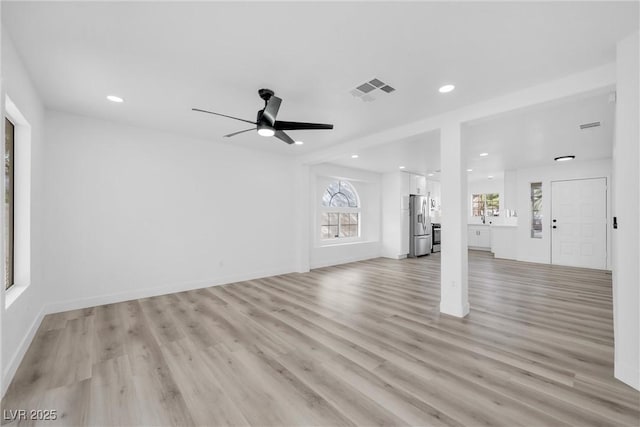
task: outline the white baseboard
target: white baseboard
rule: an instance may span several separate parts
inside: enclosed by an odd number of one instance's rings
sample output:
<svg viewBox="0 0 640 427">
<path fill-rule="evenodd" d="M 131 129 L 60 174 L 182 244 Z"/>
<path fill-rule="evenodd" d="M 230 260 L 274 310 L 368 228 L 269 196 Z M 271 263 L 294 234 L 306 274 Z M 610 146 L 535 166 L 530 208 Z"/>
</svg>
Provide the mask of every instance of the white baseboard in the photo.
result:
<svg viewBox="0 0 640 427">
<path fill-rule="evenodd" d="M 491 252 L 491 248 L 489 247 L 482 247 L 472 246 L 468 246 L 469 251 L 470 250 L 483 251 L 487 252 Z"/>
<path fill-rule="evenodd" d="M 380 256 L 385 258 L 399 260 L 408 258 L 408 254 L 401 254 L 401 255 L 389 253 L 385 253 L 383 252 Z"/>
<path fill-rule="evenodd" d="M 614 368 L 614 374 L 615 378 L 623 382 L 636 390 L 640 390 L 640 371 L 637 366 L 630 365 L 626 365 L 618 362 L 616 362 Z"/>
<path fill-rule="evenodd" d="M 43 306 L 36 317 L 35 317 L 26 334 L 21 341 L 18 347 L 14 353 L 8 365 L 2 374 L 2 386 L 1 395 L 3 398 L 16 372 L 40 325 L 46 313 Z"/>
<path fill-rule="evenodd" d="M 457 317 L 462 318 L 468 315 L 470 311 L 470 306 L 468 302 L 464 306 L 454 305 L 448 305 L 441 301 L 440 306 L 440 312 L 448 315 Z"/>
<path fill-rule="evenodd" d="M 355 257 L 339 258 L 332 259 L 323 261 L 318 263 L 311 264 L 311 269 L 321 268 L 326 267 L 344 264 L 372 259 L 380 257 L 380 254 L 369 254 Z"/>
</svg>

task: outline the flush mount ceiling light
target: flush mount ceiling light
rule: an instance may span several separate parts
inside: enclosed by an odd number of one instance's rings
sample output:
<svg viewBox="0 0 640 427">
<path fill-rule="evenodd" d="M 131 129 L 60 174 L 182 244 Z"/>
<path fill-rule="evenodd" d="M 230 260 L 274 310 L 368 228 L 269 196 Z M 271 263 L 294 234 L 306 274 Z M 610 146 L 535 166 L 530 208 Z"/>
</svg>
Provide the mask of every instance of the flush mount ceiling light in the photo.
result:
<svg viewBox="0 0 640 427">
<path fill-rule="evenodd" d="M 490 180 L 494 178 L 493 176 L 488 176 L 488 180 L 489 178 Z"/>
<path fill-rule="evenodd" d="M 472 169 L 467 169 L 467 172 L 472 172 Z"/>
<path fill-rule="evenodd" d="M 448 93 L 454 90 L 455 88 L 455 86 L 451 84 L 447 84 L 447 85 L 442 86 L 439 88 L 439 92 L 442 93 Z"/>
<path fill-rule="evenodd" d="M 359 157 L 359 155 L 358 154 L 354 154 L 350 157 L 354 159 L 360 158 Z"/>
<path fill-rule="evenodd" d="M 483 152 L 485 153 L 480 153 L 479 156 L 481 157 L 485 157 L 489 155 L 489 153 Z"/>
<path fill-rule="evenodd" d="M 113 95 L 108 95 L 106 98 L 110 101 L 117 103 L 121 103 L 124 102 L 124 99 L 120 97 Z"/>
<path fill-rule="evenodd" d="M 399 166 L 399 169 L 405 169 L 405 166 Z"/>
<path fill-rule="evenodd" d="M 575 159 L 575 156 L 573 155 L 566 155 L 568 156 L 563 156 L 555 157 L 554 160 L 559 162 L 568 161 Z"/>
<path fill-rule="evenodd" d="M 429 173 L 428 176 L 430 176 L 430 177 L 435 175 L 433 173 Z"/>
<path fill-rule="evenodd" d="M 302 141 L 298 140 L 297 142 L 296 140 L 294 144 L 297 145 L 302 145 L 305 143 Z"/>
</svg>

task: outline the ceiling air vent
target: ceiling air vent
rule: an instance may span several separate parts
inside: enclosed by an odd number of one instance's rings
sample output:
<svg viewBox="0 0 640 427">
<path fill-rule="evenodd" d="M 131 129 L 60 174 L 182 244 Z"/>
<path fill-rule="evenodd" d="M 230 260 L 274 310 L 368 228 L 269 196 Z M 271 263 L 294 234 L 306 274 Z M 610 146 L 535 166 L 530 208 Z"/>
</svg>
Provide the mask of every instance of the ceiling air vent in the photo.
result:
<svg viewBox="0 0 640 427">
<path fill-rule="evenodd" d="M 375 100 L 377 95 L 382 91 L 386 93 L 390 93 L 396 90 L 394 88 L 379 79 L 375 78 L 358 86 L 350 91 L 353 96 L 360 99 L 365 102 L 371 102 Z"/>
<path fill-rule="evenodd" d="M 597 122 L 582 124 L 579 126 L 581 130 L 587 129 L 590 128 L 597 127 L 601 126 L 601 124 L 598 120 Z"/>
</svg>

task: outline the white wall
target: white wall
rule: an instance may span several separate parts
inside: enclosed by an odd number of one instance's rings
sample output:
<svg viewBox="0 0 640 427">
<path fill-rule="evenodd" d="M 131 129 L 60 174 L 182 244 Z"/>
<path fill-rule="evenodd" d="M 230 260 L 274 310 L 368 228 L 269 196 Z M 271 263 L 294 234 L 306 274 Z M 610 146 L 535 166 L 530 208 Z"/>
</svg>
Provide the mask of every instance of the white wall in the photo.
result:
<svg viewBox="0 0 640 427">
<path fill-rule="evenodd" d="M 557 163 L 548 167 L 521 169 L 517 170 L 517 190 L 518 238 L 518 260 L 530 262 L 551 263 L 551 247 L 549 222 L 551 214 L 551 181 L 606 177 L 609 190 L 611 186 L 611 159 L 605 159 L 593 161 L 581 161 L 577 159 L 571 162 Z M 534 182 L 542 182 L 542 203 L 543 223 L 542 238 L 530 238 L 531 216 L 530 184 Z M 612 231 L 611 214 L 611 191 L 607 190 L 607 212 L 608 216 L 607 233 L 607 268 L 611 269 L 611 235 Z"/>
<path fill-rule="evenodd" d="M 45 251 L 49 310 L 57 311 L 295 271 L 295 234 L 293 161 L 288 158 L 244 149 L 233 145 L 189 138 L 56 112 L 48 112 L 46 118 L 47 141 Z"/>
<path fill-rule="evenodd" d="M 47 289 L 43 280 L 43 255 L 41 250 L 43 239 L 43 203 L 44 181 L 43 176 L 44 148 L 43 122 L 44 112 L 43 105 L 8 35 L 2 31 L 2 59 L 1 72 L 3 91 L 1 97 L 4 106 L 5 94 L 9 96 L 31 127 L 31 151 L 26 163 L 30 165 L 30 194 L 20 194 L 27 197 L 30 208 L 30 216 L 25 217 L 23 213 L 15 220 L 25 220 L 29 222 L 29 271 L 26 276 L 29 283 L 20 283 L 20 287 L 14 286 L 8 292 L 4 292 L 4 286 L 0 286 L 0 343 L 1 390 L 4 394 L 41 320 Z M 4 241 L 4 227 L 2 227 L 2 241 Z M 1 267 L 4 271 L 4 262 L 0 262 Z M 0 251 L 4 250 L 4 245 L 0 245 Z M 16 193 L 22 189 L 16 186 Z M 7 307 L 9 300 L 13 302 Z M 4 259 L 3 252 L 0 259 Z"/>
<path fill-rule="evenodd" d="M 468 224 L 482 224 L 481 217 L 475 217 L 471 216 L 472 212 L 472 195 L 475 194 L 499 193 L 501 216 L 504 209 L 505 192 L 504 192 L 505 184 L 503 178 L 497 178 L 493 179 L 484 179 L 468 181 L 467 186 L 467 208 Z M 497 218 L 487 218 L 487 224 L 491 221 L 497 220 Z"/>
<path fill-rule="evenodd" d="M 315 268 L 380 257 L 381 250 L 381 174 L 329 164 L 320 164 L 310 168 L 311 189 L 309 202 L 310 208 L 310 267 Z M 361 237 L 347 242 L 330 241 L 322 241 L 319 237 L 319 210 L 322 196 L 328 184 L 336 180 L 347 180 L 353 185 L 359 196 L 361 205 Z"/>
<path fill-rule="evenodd" d="M 639 63 L 640 37 L 638 32 L 620 42 L 617 47 L 617 76 L 616 133 L 614 144 L 613 164 L 614 170 L 614 198 L 613 215 L 617 217 L 619 229 L 613 231 L 613 287 L 615 354 L 615 377 L 640 390 L 640 319 L 639 315 L 640 297 L 640 258 L 640 227 L 639 220 L 640 216 L 639 173 L 639 151 L 640 138 L 639 121 L 640 113 L 638 96 L 640 92 L 639 82 L 640 68 Z"/>
</svg>

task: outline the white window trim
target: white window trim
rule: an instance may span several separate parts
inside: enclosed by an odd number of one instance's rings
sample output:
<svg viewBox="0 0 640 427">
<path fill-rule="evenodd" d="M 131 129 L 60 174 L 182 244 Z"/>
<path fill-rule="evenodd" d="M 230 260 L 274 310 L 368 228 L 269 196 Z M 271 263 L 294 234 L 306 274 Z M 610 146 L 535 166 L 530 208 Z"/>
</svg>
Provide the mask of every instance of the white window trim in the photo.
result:
<svg viewBox="0 0 640 427">
<path fill-rule="evenodd" d="M 502 209 L 501 209 L 503 201 L 502 200 L 501 193 L 491 192 L 489 193 L 483 192 L 481 193 L 472 193 L 470 199 L 470 210 L 469 215 L 473 218 L 479 218 L 483 215 L 474 215 L 474 196 L 479 195 L 483 196 L 483 201 L 484 211 L 486 214 L 486 196 L 489 194 L 498 194 L 499 205 L 500 207 L 499 212 L 502 212 Z M 489 215 L 493 218 L 501 216 L 501 214 L 497 215 Z"/>
<path fill-rule="evenodd" d="M 362 231 L 362 221 L 363 219 L 361 197 L 351 180 L 342 178 L 334 178 L 324 177 L 328 179 L 325 185 L 321 187 L 320 196 L 317 202 L 316 218 L 314 230 L 315 239 L 318 247 L 324 247 L 346 245 L 365 241 Z M 323 239 L 319 236 L 319 231 L 322 224 L 322 213 L 358 213 L 358 237 Z M 327 187 L 332 183 L 338 181 L 348 182 L 353 188 L 357 201 L 358 207 L 333 207 L 323 206 L 322 201 L 322 196 L 326 191 Z"/>
<path fill-rule="evenodd" d="M 9 308 L 31 284 L 31 160 L 31 126 L 24 116 L 18 109 L 9 96 L 5 96 L 5 116 L 15 125 L 14 164 L 14 277 L 14 285 L 7 290 L 5 289 L 6 285 L 3 280 L 2 289 L 5 294 L 5 308 Z M 4 172 L 2 178 L 2 188 L 4 188 Z"/>
</svg>

